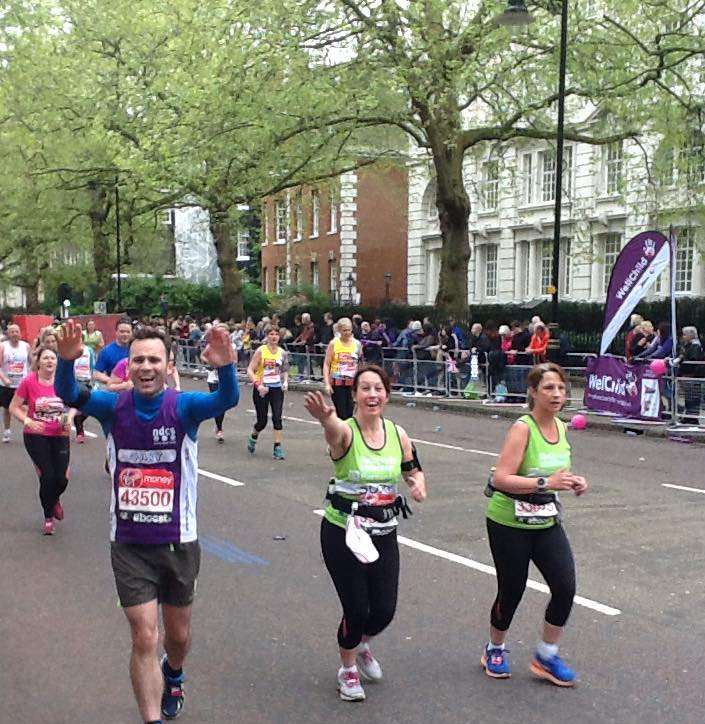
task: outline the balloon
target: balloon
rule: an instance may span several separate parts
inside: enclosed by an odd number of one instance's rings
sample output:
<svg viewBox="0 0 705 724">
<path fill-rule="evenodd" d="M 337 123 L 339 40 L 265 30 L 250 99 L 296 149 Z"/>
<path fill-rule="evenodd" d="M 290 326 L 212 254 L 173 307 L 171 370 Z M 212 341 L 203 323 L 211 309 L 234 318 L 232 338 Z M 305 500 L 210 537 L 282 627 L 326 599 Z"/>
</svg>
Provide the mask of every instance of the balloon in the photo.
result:
<svg viewBox="0 0 705 724">
<path fill-rule="evenodd" d="M 587 424 L 587 420 L 585 416 L 581 414 L 575 414 L 571 419 L 571 427 L 576 430 L 582 430 L 586 428 Z"/>
<path fill-rule="evenodd" d="M 653 373 L 658 376 L 662 376 L 666 373 L 667 369 L 665 361 L 662 359 L 653 359 L 650 364 L 650 368 Z"/>
</svg>

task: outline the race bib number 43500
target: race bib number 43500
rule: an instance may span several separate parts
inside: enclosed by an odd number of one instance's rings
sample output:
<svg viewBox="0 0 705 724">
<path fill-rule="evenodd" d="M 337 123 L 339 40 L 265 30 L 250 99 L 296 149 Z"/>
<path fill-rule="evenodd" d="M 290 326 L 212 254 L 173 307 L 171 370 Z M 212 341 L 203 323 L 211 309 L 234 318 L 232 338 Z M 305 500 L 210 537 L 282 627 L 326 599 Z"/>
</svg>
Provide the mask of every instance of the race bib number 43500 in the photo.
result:
<svg viewBox="0 0 705 724">
<path fill-rule="evenodd" d="M 174 477 L 172 472 L 162 469 L 125 468 L 119 472 L 118 487 L 118 504 L 120 511 L 131 513 L 171 513 L 173 509 L 174 493 Z"/>
</svg>

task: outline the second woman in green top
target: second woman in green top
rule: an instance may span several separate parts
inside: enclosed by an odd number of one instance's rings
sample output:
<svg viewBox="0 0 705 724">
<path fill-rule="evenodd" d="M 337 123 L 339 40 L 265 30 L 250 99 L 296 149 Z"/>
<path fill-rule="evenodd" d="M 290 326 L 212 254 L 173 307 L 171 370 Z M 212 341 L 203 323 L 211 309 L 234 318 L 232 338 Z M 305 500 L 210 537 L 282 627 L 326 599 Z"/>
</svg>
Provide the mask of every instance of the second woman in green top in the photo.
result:
<svg viewBox="0 0 705 724">
<path fill-rule="evenodd" d="M 563 371 L 557 364 L 545 363 L 534 367 L 527 376 L 530 415 L 523 416 L 511 427 L 504 442 L 490 486 L 491 496 L 486 512 L 488 536 L 497 575 L 498 592 L 491 610 L 490 640 L 484 649 L 480 662 L 488 675 L 494 678 L 508 678 L 511 674 L 505 648 L 506 635 L 527 584 L 529 563 L 533 561 L 547 582 L 552 595 L 545 613 L 543 633 L 531 663 L 531 671 L 537 676 L 559 686 L 573 686 L 577 675 L 558 657 L 558 642 L 570 613 L 575 593 L 575 567 L 570 545 L 561 522 L 558 491 L 569 491 L 581 496 L 587 489 L 586 479 L 571 472 L 571 449 L 566 437 L 566 425 L 557 415 L 566 402 L 566 379 Z"/>
</svg>

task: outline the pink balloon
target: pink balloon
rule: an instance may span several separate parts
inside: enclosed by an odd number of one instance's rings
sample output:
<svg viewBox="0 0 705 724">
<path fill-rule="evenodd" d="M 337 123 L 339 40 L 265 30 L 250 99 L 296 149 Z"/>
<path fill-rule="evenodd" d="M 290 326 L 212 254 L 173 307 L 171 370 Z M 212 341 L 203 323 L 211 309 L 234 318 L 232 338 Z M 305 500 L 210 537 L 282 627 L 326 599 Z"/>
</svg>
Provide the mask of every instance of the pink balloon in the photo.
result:
<svg viewBox="0 0 705 724">
<path fill-rule="evenodd" d="M 573 429 L 578 430 L 584 430 L 587 425 L 587 420 L 585 416 L 581 414 L 575 414 L 571 419 L 571 425 Z"/>
<path fill-rule="evenodd" d="M 662 359 L 653 359 L 650 364 L 650 368 L 653 373 L 658 376 L 662 376 L 666 373 L 667 369 L 666 362 Z"/>
</svg>

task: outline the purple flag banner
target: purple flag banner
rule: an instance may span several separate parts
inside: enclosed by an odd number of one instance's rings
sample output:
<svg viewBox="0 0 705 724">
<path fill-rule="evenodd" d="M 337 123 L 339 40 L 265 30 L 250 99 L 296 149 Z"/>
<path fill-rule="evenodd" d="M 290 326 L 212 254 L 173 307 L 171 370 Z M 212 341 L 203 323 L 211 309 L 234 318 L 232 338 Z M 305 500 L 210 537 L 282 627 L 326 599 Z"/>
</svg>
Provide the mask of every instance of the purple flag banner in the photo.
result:
<svg viewBox="0 0 705 724">
<path fill-rule="evenodd" d="M 584 404 L 588 409 L 613 413 L 621 416 L 651 420 L 660 419 L 661 405 L 661 380 L 653 373 L 648 363 L 631 365 L 618 358 L 609 356 L 587 359 L 586 378 L 584 397 Z"/>
<path fill-rule="evenodd" d="M 644 296 L 670 262 L 670 247 L 668 239 L 662 234 L 656 231 L 647 231 L 634 236 L 624 247 L 615 261 L 610 278 L 607 292 L 600 354 L 604 355 L 615 336 L 635 307 Z"/>
</svg>

